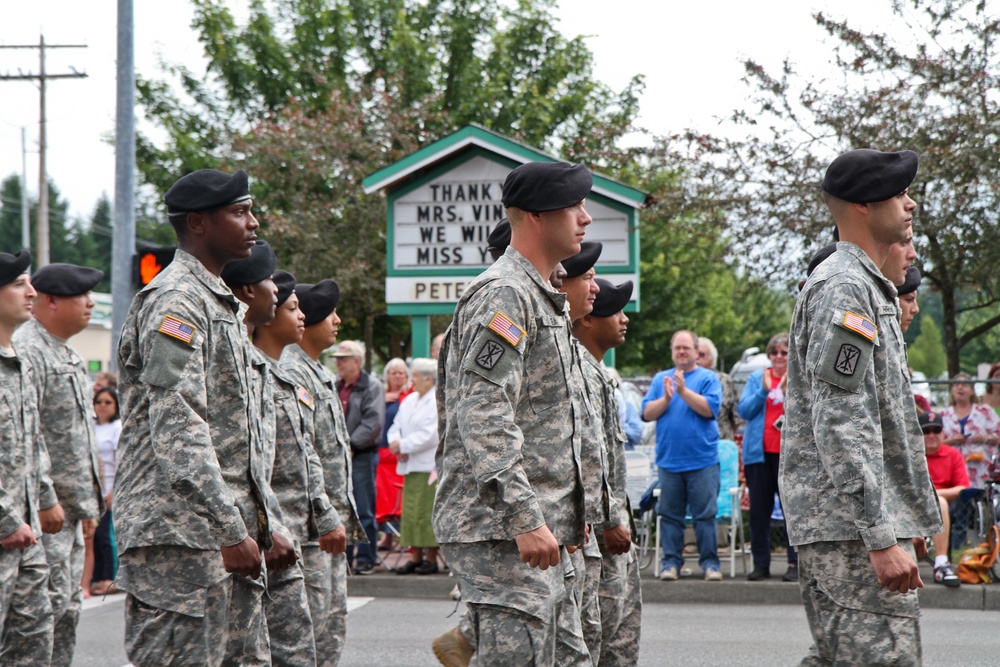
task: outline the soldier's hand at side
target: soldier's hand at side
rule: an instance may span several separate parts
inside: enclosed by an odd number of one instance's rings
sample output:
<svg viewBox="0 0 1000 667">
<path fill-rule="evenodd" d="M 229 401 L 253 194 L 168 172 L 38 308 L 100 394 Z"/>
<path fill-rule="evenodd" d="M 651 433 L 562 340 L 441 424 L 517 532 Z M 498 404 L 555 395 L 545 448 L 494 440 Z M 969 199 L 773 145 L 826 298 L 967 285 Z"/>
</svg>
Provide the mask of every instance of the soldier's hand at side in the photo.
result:
<svg viewBox="0 0 1000 667">
<path fill-rule="evenodd" d="M 893 592 L 906 593 L 924 586 L 916 563 L 905 550 L 896 545 L 886 549 L 869 551 L 869 558 L 878 577 L 879 584 Z"/>
<path fill-rule="evenodd" d="M 278 531 L 272 531 L 272 548 L 265 552 L 265 559 L 268 569 L 278 571 L 286 569 L 290 567 L 298 560 L 298 556 L 291 541 L 285 535 Z"/>
<path fill-rule="evenodd" d="M 345 527 L 342 524 L 340 527 L 321 536 L 319 542 L 320 549 L 327 553 L 335 555 L 345 553 L 347 544 Z"/>
<path fill-rule="evenodd" d="M 928 550 L 925 538 L 912 538 L 912 542 L 915 550 L 915 554 L 918 559 L 921 559 L 928 554 Z"/>
<path fill-rule="evenodd" d="M 260 547 L 254 539 L 248 536 L 242 542 L 221 548 L 221 552 L 226 571 L 231 573 L 256 579 L 260 577 L 262 560 Z"/>
<path fill-rule="evenodd" d="M 603 536 L 605 544 L 610 552 L 614 555 L 619 555 L 628 553 L 632 545 L 631 538 L 631 533 L 627 524 L 623 523 L 615 527 L 604 531 Z"/>
<path fill-rule="evenodd" d="M 64 510 L 59 503 L 47 509 L 39 510 L 39 518 L 42 530 L 45 534 L 55 534 L 62 530 L 65 519 Z"/>
<path fill-rule="evenodd" d="M 31 528 L 28 524 L 22 523 L 18 529 L 0 541 L 0 546 L 6 549 L 24 549 L 37 543 L 37 541 Z"/>
<path fill-rule="evenodd" d="M 559 563 L 560 557 L 559 545 L 546 524 L 534 530 L 517 535 L 515 538 L 522 561 L 526 563 L 531 567 L 544 570 Z"/>
</svg>

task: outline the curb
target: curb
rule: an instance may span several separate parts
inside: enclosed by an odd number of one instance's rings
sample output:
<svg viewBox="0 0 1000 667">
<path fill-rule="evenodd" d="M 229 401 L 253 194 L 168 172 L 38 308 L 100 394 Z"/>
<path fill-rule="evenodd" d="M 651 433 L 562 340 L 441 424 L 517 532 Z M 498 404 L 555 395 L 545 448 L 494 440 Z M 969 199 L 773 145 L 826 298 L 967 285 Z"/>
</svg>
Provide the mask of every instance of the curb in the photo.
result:
<svg viewBox="0 0 1000 667">
<path fill-rule="evenodd" d="M 672 582 L 661 582 L 652 576 L 652 567 L 642 571 L 642 598 L 645 603 L 674 603 L 757 605 L 772 605 L 776 604 L 801 605 L 800 591 L 796 584 L 781 581 L 780 574 L 770 580 L 750 583 L 739 572 L 734 580 L 726 576 L 723 582 L 706 582 L 696 576 Z M 349 595 L 389 598 L 409 598 L 448 599 L 455 582 L 454 577 L 438 575 L 412 575 L 402 576 L 384 572 L 350 576 L 347 583 Z M 950 588 L 933 583 L 932 569 L 922 562 L 919 572 L 926 586 L 919 593 L 920 605 L 924 608 L 1000 611 L 1000 586 L 967 584 L 957 588 Z"/>
</svg>

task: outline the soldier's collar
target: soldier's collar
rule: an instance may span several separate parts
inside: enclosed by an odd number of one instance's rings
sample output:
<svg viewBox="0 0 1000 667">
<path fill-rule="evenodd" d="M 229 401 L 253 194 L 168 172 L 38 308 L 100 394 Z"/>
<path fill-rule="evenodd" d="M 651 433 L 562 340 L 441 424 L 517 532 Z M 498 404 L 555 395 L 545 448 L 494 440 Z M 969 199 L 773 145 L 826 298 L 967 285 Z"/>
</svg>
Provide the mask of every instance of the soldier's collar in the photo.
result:
<svg viewBox="0 0 1000 667">
<path fill-rule="evenodd" d="M 221 278 L 210 273 L 200 261 L 192 255 L 179 248 L 175 252 L 174 262 L 182 265 L 208 289 L 217 296 L 231 304 L 235 313 L 238 312 L 240 302 Z"/>
<path fill-rule="evenodd" d="M 512 246 L 509 246 L 505 252 L 505 256 L 513 260 L 546 295 L 552 302 L 559 312 L 563 311 L 567 303 L 567 299 L 565 294 L 554 289 L 548 281 L 547 277 L 542 277 L 532 263 Z"/>
<path fill-rule="evenodd" d="M 837 243 L 837 250 L 846 252 L 857 259 L 878 285 L 887 298 L 891 301 L 896 300 L 897 294 L 895 285 L 885 277 L 869 256 L 858 246 L 849 242 L 841 241 Z"/>
</svg>

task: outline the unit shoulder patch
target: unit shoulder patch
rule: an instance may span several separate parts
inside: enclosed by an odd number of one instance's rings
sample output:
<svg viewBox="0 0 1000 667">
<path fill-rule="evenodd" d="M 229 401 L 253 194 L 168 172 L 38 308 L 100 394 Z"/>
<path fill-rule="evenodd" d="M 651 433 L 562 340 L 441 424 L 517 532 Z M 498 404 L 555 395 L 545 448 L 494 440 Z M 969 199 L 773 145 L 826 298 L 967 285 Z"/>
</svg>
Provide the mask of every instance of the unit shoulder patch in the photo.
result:
<svg viewBox="0 0 1000 667">
<path fill-rule="evenodd" d="M 499 363 L 505 352 L 503 346 L 492 340 L 487 340 L 479 352 L 476 357 L 476 363 L 483 368 L 487 370 L 492 370 Z"/>
</svg>

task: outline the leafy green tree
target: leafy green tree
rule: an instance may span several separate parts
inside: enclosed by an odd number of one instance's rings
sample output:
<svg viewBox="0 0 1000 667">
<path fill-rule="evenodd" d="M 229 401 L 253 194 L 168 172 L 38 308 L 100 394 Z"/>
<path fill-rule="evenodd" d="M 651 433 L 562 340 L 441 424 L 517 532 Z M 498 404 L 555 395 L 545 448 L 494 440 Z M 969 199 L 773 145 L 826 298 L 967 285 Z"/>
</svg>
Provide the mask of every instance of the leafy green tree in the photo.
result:
<svg viewBox="0 0 1000 667">
<path fill-rule="evenodd" d="M 896 0 L 892 3 L 905 38 L 900 40 L 816 13 L 815 22 L 836 41 L 832 55 L 842 75 L 827 81 L 799 75 L 790 61 L 775 75 L 750 59 L 745 63 L 746 79 L 753 91 L 752 107 L 735 113 L 733 119 L 744 128 L 744 138 L 726 143 L 724 176 L 741 190 L 742 199 L 733 214 L 736 241 L 742 253 L 752 258 L 762 252 L 807 253 L 828 242 L 832 220 L 821 204 L 818 185 L 826 166 L 837 153 L 850 148 L 871 147 L 886 150 L 913 149 L 921 155 L 920 171 L 909 191 L 919 206 L 914 229 L 925 278 L 942 296 L 944 338 L 950 374 L 959 371 L 961 348 L 1000 324 L 1000 275 L 993 268 L 1000 259 L 1000 228 L 995 221 L 1000 204 L 1000 154 L 995 150 L 1000 132 L 1000 60 L 997 52 L 1000 22 L 994 3 L 984 0 Z M 962 327 L 962 310 L 987 313 L 974 324 Z M 958 301 L 963 290 L 974 296 L 963 304 Z"/>
<path fill-rule="evenodd" d="M 934 320 L 923 315 L 917 315 L 922 321 L 921 333 L 917 337 L 915 341 L 907 350 L 907 355 L 910 366 L 915 370 L 922 372 L 929 378 L 936 377 L 947 369 L 947 359 L 941 336 L 941 331 Z"/>
</svg>

